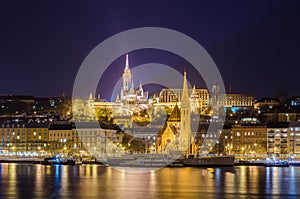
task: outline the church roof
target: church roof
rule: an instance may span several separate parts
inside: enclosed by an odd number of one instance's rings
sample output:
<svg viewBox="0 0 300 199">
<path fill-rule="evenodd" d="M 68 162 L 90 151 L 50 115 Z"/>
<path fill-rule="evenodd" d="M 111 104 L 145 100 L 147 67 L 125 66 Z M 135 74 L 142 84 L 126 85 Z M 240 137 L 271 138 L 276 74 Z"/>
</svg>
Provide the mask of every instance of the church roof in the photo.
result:
<svg viewBox="0 0 300 199">
<path fill-rule="evenodd" d="M 181 120 L 181 113 L 177 104 L 176 104 L 172 111 L 172 112 L 168 119 L 168 122 L 180 122 Z"/>
<path fill-rule="evenodd" d="M 165 132 L 168 127 L 170 128 L 175 135 L 179 132 L 177 131 L 175 126 L 171 126 L 165 125 L 164 126 L 158 133 L 157 137 L 161 137 Z"/>
</svg>

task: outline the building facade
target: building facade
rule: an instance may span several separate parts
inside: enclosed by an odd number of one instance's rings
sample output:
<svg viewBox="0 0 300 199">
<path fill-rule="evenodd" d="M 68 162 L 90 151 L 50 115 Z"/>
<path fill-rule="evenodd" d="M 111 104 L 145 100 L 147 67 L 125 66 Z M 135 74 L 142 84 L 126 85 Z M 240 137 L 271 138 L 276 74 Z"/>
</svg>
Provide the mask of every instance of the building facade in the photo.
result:
<svg viewBox="0 0 300 199">
<path fill-rule="evenodd" d="M 285 155 L 290 154 L 290 134 L 288 130 L 288 123 L 269 123 L 267 126 L 267 153 L 271 155 L 271 154 L 278 155 Z"/>
<path fill-rule="evenodd" d="M 28 123 L 22 123 L 2 124 L 0 132 L 1 140 L 1 150 L 6 151 L 16 152 L 35 151 L 47 151 L 49 147 L 48 144 L 48 132 L 49 122 L 30 122 Z"/>
<path fill-rule="evenodd" d="M 267 130 L 266 126 L 250 125 L 234 125 L 231 130 L 232 132 L 232 149 L 230 144 L 230 147 L 229 145 L 231 151 L 235 154 L 239 154 L 243 156 L 248 155 L 255 156 L 259 154 L 266 154 L 267 152 Z"/>
<path fill-rule="evenodd" d="M 78 122 L 80 123 L 76 123 L 76 134 L 78 137 L 77 143 L 76 144 L 78 149 L 86 150 L 88 154 L 99 158 L 110 156 L 118 155 L 118 144 L 122 142 L 122 135 L 118 134 L 116 130 L 104 129 L 99 126 L 99 123 L 95 122 Z"/>
<path fill-rule="evenodd" d="M 289 126 L 290 138 L 290 154 L 293 154 L 297 156 L 300 156 L 300 122 L 291 122 Z"/>
<path fill-rule="evenodd" d="M 254 101 L 254 96 L 246 94 L 232 94 L 228 93 L 230 94 L 219 94 L 215 97 L 217 97 L 217 101 L 216 102 L 218 106 L 229 107 L 253 107 L 254 105 L 255 99 Z"/>
</svg>

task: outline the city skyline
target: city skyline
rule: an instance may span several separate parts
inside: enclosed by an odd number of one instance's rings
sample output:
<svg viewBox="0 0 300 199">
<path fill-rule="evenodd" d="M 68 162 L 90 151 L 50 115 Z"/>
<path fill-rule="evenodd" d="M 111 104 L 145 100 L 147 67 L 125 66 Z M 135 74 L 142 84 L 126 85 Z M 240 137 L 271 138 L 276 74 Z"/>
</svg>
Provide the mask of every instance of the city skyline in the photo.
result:
<svg viewBox="0 0 300 199">
<path fill-rule="evenodd" d="M 178 0 L 126 1 L 103 0 L 81 1 L 30 0 L 26 1 L 3 1 L 0 7 L 1 16 L 0 49 L 0 198 L 202 198 L 300 198 L 300 91 L 297 80 L 300 73 L 299 47 L 300 43 L 299 15 L 300 2 L 279 0 L 251 1 L 182 1 Z"/>
<path fill-rule="evenodd" d="M 127 54 L 120 57 L 124 63 L 119 66 L 113 63 L 112 65 L 115 65 L 115 67 L 107 69 L 102 76 L 99 81 L 98 87 L 95 93 L 87 91 L 85 96 L 77 96 L 83 98 L 90 98 L 92 95 L 95 99 L 97 98 L 111 102 L 117 100 L 120 96 L 119 90 L 123 90 L 121 89 L 122 75 L 124 76 L 125 70 L 130 70 L 136 67 L 131 67 L 131 60 L 129 63 L 129 55 Z M 139 74 L 142 72 L 138 72 L 131 75 L 132 76 L 128 81 L 130 85 L 128 89 L 133 89 L 137 91 L 142 88 L 146 94 L 149 99 L 166 89 L 180 89 L 180 83 L 176 82 L 173 87 L 166 87 L 162 85 L 158 84 L 142 84 L 143 80 L 143 76 Z M 195 69 L 191 68 L 183 68 L 179 66 L 172 69 L 176 69 L 180 74 L 182 69 L 186 74 L 186 71 L 190 71 L 189 77 L 190 76 L 194 77 L 194 79 L 187 79 L 189 91 L 193 89 L 191 88 L 203 89 L 207 90 L 208 93 L 209 91 L 205 84 L 202 78 Z M 239 93 L 232 91 L 232 86 L 233 85 L 229 84 L 225 91 L 229 95 L 234 94 L 238 94 L 251 95 L 257 100 L 268 98 L 278 99 L 283 97 L 286 98 L 298 96 L 299 95 L 289 95 L 283 90 L 279 90 L 272 96 L 265 96 L 257 97 L 250 93 L 245 92 Z M 65 97 L 70 98 L 72 97 L 65 94 L 67 93 L 64 92 L 59 95 L 36 96 L 29 94 L 20 94 L 20 95 L 13 93 L 1 93 L 0 96 L 25 96 L 37 98 L 46 98 Z M 121 76 L 112 76 L 107 74 L 115 72 L 116 67 L 121 68 L 123 68 L 123 74 L 121 71 Z M 164 76 L 165 72 L 160 75 Z M 197 77 L 197 81 L 195 81 L 195 77 Z M 126 62 L 124 61 L 126 56 Z M 112 84 L 106 84 L 107 82 Z M 156 73 L 152 75 L 157 75 Z M 275 95 L 278 94 L 278 96 Z"/>
</svg>

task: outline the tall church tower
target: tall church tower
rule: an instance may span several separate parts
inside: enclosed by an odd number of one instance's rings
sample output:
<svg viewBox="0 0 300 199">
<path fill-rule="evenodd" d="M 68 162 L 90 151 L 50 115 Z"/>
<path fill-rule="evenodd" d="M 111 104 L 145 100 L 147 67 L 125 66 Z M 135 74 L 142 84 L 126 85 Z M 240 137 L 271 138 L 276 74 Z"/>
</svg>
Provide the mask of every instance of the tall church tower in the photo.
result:
<svg viewBox="0 0 300 199">
<path fill-rule="evenodd" d="M 184 72 L 184 78 L 182 94 L 181 105 L 181 121 L 180 126 L 179 145 L 179 150 L 185 152 L 189 153 L 187 154 L 193 153 L 193 147 L 191 146 L 192 142 L 192 135 L 190 123 L 190 106 L 188 93 L 188 89 L 186 76 L 186 72 Z"/>
<path fill-rule="evenodd" d="M 131 71 L 129 67 L 129 61 L 128 54 L 126 54 L 126 63 L 125 68 L 123 74 L 123 91 L 127 93 L 133 86 L 134 85 L 131 85 L 133 81 Z"/>
</svg>

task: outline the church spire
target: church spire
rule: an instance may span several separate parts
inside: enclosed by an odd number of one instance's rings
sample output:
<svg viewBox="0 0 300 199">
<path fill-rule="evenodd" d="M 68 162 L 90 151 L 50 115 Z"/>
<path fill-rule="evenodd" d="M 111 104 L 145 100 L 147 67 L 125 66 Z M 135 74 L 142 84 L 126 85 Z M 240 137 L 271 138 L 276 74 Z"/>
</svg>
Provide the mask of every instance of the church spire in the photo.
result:
<svg viewBox="0 0 300 199">
<path fill-rule="evenodd" d="M 93 95 L 91 91 L 89 95 L 89 100 L 93 100 Z"/>
<path fill-rule="evenodd" d="M 126 54 L 126 62 L 124 71 L 123 76 L 123 90 L 124 92 L 128 92 L 133 86 L 132 84 L 133 84 L 132 80 L 132 76 L 129 66 L 129 61 L 128 54 Z"/>
<path fill-rule="evenodd" d="M 189 99 L 188 92 L 188 88 L 187 83 L 186 72 L 184 72 L 184 80 L 183 85 L 182 96 L 182 100 L 181 98 L 182 105 L 184 108 L 189 106 L 189 104 L 188 97 Z"/>
<path fill-rule="evenodd" d="M 126 61 L 125 70 L 129 70 L 129 58 L 127 53 L 126 55 Z"/>
<path fill-rule="evenodd" d="M 186 72 L 184 72 L 184 77 L 182 94 L 181 105 L 181 119 L 180 126 L 179 147 L 180 151 L 184 151 L 188 153 L 188 154 L 194 151 L 193 150 L 190 146 L 191 146 L 192 139 L 190 121 L 190 107 L 188 89 L 187 80 L 186 76 Z"/>
<path fill-rule="evenodd" d="M 196 93 L 196 89 L 195 85 L 193 86 L 192 95 L 195 95 Z"/>
</svg>

